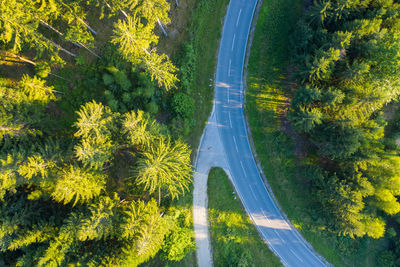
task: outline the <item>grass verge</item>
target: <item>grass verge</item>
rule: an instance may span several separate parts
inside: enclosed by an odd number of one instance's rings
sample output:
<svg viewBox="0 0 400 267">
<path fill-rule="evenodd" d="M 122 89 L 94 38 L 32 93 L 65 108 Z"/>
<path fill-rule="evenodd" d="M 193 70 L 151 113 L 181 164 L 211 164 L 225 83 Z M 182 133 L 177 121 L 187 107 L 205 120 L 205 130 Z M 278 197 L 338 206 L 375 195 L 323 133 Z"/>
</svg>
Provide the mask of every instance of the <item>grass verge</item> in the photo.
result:
<svg viewBox="0 0 400 267">
<path fill-rule="evenodd" d="M 224 171 L 219 168 L 213 168 L 210 172 L 208 180 L 208 192 L 209 200 L 208 204 L 209 218 L 211 226 L 210 230 L 214 261 L 215 266 L 282 266 L 279 259 L 269 250 L 267 246 L 261 239 L 257 230 L 246 213 L 238 198 L 233 193 L 234 189 Z"/>
<path fill-rule="evenodd" d="M 353 239 L 346 237 L 340 237 L 328 232 L 316 223 L 318 219 L 310 209 L 313 203 L 309 197 L 310 191 L 305 180 L 301 175 L 301 161 L 292 152 L 302 148 L 297 139 L 288 138 L 283 132 L 285 117 L 292 93 L 296 86 L 287 79 L 290 73 L 289 58 L 289 36 L 301 13 L 303 0 L 271 0 L 263 2 L 259 15 L 252 45 L 248 68 L 246 110 L 251 130 L 252 136 L 259 160 L 270 185 L 281 206 L 292 222 L 312 245 L 320 253 L 331 263 L 337 266 L 375 266 L 375 254 L 383 244 L 384 240 L 360 239 Z"/>
</svg>

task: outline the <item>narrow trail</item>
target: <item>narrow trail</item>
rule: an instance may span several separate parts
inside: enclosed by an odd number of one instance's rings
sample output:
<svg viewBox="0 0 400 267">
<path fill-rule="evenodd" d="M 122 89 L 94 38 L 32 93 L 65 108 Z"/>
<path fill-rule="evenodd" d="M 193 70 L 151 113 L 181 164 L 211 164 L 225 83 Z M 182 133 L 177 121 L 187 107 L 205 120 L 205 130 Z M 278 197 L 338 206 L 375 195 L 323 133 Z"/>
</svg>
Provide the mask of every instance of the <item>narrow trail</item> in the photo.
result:
<svg viewBox="0 0 400 267">
<path fill-rule="evenodd" d="M 288 220 L 276 203 L 272 191 L 266 187 L 261 176 L 261 172 L 256 163 L 249 142 L 243 107 L 243 71 L 245 64 L 246 49 L 253 17 L 258 0 L 230 0 L 225 20 L 220 44 L 216 74 L 213 110 L 208 121 L 200 143 L 195 164 L 193 203 L 193 213 L 198 267 L 212 266 L 212 251 L 208 226 L 209 226 L 207 210 L 207 184 L 208 174 L 211 167 L 219 167 L 223 168 L 232 182 L 248 214 L 254 223 L 263 239 L 267 242 L 268 246 L 280 259 L 285 266 L 324 266 L 329 265 L 323 258 L 319 256 Z"/>
</svg>

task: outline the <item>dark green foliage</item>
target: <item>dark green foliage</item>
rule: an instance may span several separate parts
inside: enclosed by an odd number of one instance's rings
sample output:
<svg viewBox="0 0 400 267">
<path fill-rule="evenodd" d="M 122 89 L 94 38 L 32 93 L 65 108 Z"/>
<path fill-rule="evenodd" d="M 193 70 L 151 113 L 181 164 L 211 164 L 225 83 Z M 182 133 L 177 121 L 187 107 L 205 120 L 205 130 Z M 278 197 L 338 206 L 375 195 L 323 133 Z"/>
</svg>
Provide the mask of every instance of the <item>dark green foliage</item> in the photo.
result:
<svg viewBox="0 0 400 267">
<path fill-rule="evenodd" d="M 397 200 L 400 190 L 398 167 L 399 158 L 399 149 L 395 146 L 385 146 L 384 131 L 386 123 L 380 112 L 389 102 L 396 101 L 400 93 L 399 77 L 400 73 L 400 29 L 398 25 L 400 18 L 400 4 L 396 1 L 371 1 L 367 0 L 351 1 L 328 0 L 314 2 L 298 24 L 292 39 L 292 49 L 297 69 L 295 73 L 299 86 L 293 96 L 289 117 L 293 126 L 310 140 L 319 159 L 309 161 L 320 165 L 322 170 L 313 184 L 315 195 L 322 205 L 321 217 L 327 218 L 327 226 L 335 232 L 353 237 L 361 237 L 365 235 L 375 238 L 383 237 L 385 225 L 382 214 L 397 214 L 400 210 L 400 204 Z"/>
<path fill-rule="evenodd" d="M 145 107 L 146 111 L 150 113 L 150 114 L 154 114 L 158 113 L 158 105 L 153 101 L 150 102 L 145 105 Z"/>
<path fill-rule="evenodd" d="M 183 45 L 181 61 L 180 74 L 180 84 L 182 88 L 180 89 L 183 89 L 189 92 L 190 92 L 191 88 L 191 82 L 192 84 L 194 78 L 195 58 L 195 53 L 192 45 L 187 43 L 184 43 Z"/>
<path fill-rule="evenodd" d="M 188 95 L 184 93 L 178 93 L 173 96 L 172 101 L 172 108 L 176 114 L 184 118 L 193 118 L 194 112 L 194 100 Z"/>
</svg>

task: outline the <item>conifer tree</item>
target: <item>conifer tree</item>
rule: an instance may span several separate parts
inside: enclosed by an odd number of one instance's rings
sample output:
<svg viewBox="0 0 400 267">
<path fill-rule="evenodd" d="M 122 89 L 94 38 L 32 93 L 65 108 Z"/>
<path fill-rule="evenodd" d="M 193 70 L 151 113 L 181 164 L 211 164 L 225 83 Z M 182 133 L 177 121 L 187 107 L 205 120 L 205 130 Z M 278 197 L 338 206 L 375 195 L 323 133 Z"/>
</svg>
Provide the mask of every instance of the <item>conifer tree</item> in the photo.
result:
<svg viewBox="0 0 400 267">
<path fill-rule="evenodd" d="M 90 171 L 82 169 L 77 166 L 70 165 L 65 167 L 61 172 L 57 178 L 55 182 L 54 188 L 51 194 L 54 200 L 66 204 L 72 202 L 73 206 L 79 203 L 84 203 L 89 201 L 100 194 L 104 189 L 105 183 L 105 179 L 103 175 L 99 173 L 90 172 Z"/>
<path fill-rule="evenodd" d="M 143 184 L 145 189 L 150 193 L 158 192 L 158 201 L 161 202 L 161 192 L 165 190 L 172 198 L 176 198 L 187 190 L 191 179 L 190 152 L 189 148 L 183 143 L 177 140 L 175 144 L 173 144 L 168 140 L 161 138 L 153 143 L 146 151 L 142 152 L 138 161 L 135 171 L 137 184 Z"/>
</svg>

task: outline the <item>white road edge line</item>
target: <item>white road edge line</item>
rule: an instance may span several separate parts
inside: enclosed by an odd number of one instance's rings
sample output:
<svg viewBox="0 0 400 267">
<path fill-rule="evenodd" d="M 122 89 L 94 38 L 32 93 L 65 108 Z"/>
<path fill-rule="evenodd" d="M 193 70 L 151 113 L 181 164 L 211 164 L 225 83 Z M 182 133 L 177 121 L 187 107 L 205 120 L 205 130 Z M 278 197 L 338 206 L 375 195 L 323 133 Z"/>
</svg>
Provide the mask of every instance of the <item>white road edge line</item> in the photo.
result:
<svg viewBox="0 0 400 267">
<path fill-rule="evenodd" d="M 233 138 L 235 145 L 236 150 L 238 153 L 238 150 L 236 140 L 234 135 Z"/>
<path fill-rule="evenodd" d="M 296 258 L 302 262 L 304 262 L 293 250 L 289 248 L 292 253 Z"/>
<path fill-rule="evenodd" d="M 236 34 L 234 34 L 232 44 L 231 50 L 233 51 L 235 42 Z"/>
<path fill-rule="evenodd" d="M 228 112 L 229 120 L 231 129 L 232 127 L 233 129 L 232 122 L 230 112 Z"/>
<path fill-rule="evenodd" d="M 239 20 L 241 15 L 242 9 L 240 9 L 236 23 L 236 26 L 238 26 Z"/>
</svg>

